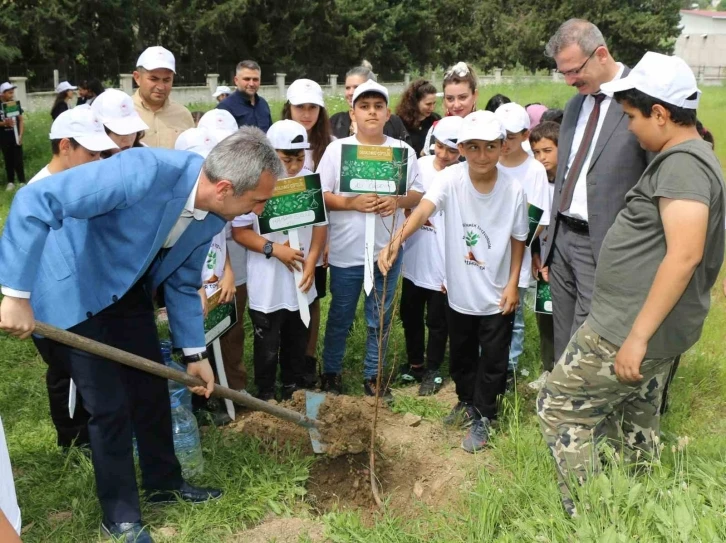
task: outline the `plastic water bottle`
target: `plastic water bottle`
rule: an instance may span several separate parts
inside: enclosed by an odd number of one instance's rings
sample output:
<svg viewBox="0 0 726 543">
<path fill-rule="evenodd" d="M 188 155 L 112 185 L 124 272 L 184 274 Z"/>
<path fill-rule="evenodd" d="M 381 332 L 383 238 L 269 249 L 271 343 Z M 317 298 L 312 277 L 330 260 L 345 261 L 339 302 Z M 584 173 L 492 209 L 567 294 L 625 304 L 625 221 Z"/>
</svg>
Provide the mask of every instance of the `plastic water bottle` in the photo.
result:
<svg viewBox="0 0 726 543">
<path fill-rule="evenodd" d="M 192 409 L 192 394 L 185 385 L 179 383 L 173 380 L 168 380 L 168 386 L 170 399 L 173 403 L 173 396 L 177 396 L 183 406 L 191 411 Z M 168 367 L 186 373 L 186 368 L 177 362 L 172 357 L 172 343 L 167 340 L 160 341 L 160 346 L 164 364 Z"/>
<path fill-rule="evenodd" d="M 196 420 L 191 411 L 185 408 L 180 402 L 177 395 L 172 397 L 171 411 L 172 413 L 172 425 L 175 453 L 181 465 L 183 477 L 187 479 L 203 473 L 204 464 L 200 440 L 199 432 Z"/>
</svg>

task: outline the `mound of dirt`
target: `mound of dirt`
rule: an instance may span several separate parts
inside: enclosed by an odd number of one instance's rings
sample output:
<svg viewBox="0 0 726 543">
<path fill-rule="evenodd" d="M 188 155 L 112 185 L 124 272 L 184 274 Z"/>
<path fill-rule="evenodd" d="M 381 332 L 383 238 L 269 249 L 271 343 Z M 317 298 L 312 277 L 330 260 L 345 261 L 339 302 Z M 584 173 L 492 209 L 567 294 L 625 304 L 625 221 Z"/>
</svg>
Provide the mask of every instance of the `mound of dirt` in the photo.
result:
<svg viewBox="0 0 726 543">
<path fill-rule="evenodd" d="M 231 543 L 267 543 L 271 541 L 278 543 L 298 543 L 302 537 L 306 537 L 310 542 L 317 543 L 327 541 L 324 537 L 324 528 L 322 524 L 313 520 L 297 518 L 282 518 L 274 517 L 263 522 L 257 526 L 244 532 L 237 534 L 227 541 Z"/>
</svg>

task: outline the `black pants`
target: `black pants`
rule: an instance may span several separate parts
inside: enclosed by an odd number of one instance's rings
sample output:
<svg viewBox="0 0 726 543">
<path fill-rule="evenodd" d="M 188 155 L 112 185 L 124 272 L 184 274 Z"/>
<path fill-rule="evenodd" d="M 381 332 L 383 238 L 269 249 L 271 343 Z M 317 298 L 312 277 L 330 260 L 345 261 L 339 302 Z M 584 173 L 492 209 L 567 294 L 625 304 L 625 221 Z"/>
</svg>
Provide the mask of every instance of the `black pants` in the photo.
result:
<svg viewBox="0 0 726 543">
<path fill-rule="evenodd" d="M 14 183 L 16 175 L 19 183 L 26 183 L 23 158 L 23 148 L 15 143 L 14 133 L 10 133 L 9 136 L 4 134 L 0 135 L 0 148 L 2 151 L 5 167 L 7 183 Z"/>
<path fill-rule="evenodd" d="M 507 315 L 497 314 L 485 316 L 476 316 L 461 314 L 449 308 L 448 315 L 450 346 L 450 374 L 455 383 L 459 401 L 472 404 L 482 416 L 494 420 L 497 416 L 497 398 L 505 393 L 509 352 L 514 322 L 514 312 Z"/>
<path fill-rule="evenodd" d="M 540 354 L 544 371 L 552 372 L 556 361 L 554 358 L 554 330 L 553 317 L 551 314 L 537 313 L 536 316 L 540 338 Z"/>
<path fill-rule="evenodd" d="M 41 356 L 48 366 L 46 377 L 46 385 L 48 391 L 51 417 L 57 433 L 57 444 L 62 447 L 79 446 L 91 445 L 88 430 L 88 422 L 91 416 L 85 408 L 80 394 L 76 394 L 76 405 L 73 418 L 70 417 L 68 406 L 69 393 L 71 377 L 63 363 L 53 363 L 54 353 L 59 346 L 57 343 L 33 336 L 33 340 Z"/>
<path fill-rule="evenodd" d="M 284 309 L 269 313 L 264 313 L 250 308 L 249 312 L 254 332 L 254 377 L 258 393 L 274 391 L 278 362 L 280 366 L 282 385 L 303 385 L 303 380 L 305 373 L 305 357 L 309 335 L 308 329 L 302 321 L 298 311 L 291 311 Z"/>
<path fill-rule="evenodd" d="M 417 286 L 410 280 L 403 278 L 400 311 L 401 320 L 403 325 L 406 344 L 408 363 L 413 366 L 420 366 L 424 364 L 424 347 L 426 344 L 426 368 L 431 371 L 437 371 L 443 362 L 448 337 L 447 316 L 448 303 L 446 294 Z M 428 342 L 424 343 L 426 328 L 428 328 Z"/>
<path fill-rule="evenodd" d="M 74 379 L 90 417 L 88 428 L 98 495 L 105 519 L 111 522 L 136 522 L 141 519 L 132 448 L 132 432 L 136 434 L 143 485 L 146 490 L 179 488 L 182 482 L 181 469 L 174 452 L 167 380 L 45 339 L 52 354 L 50 360 L 52 365 L 60 365 Z M 71 328 L 71 332 L 93 339 L 155 361 L 162 363 L 151 297 L 140 281 L 120 300 L 99 313 Z"/>
</svg>

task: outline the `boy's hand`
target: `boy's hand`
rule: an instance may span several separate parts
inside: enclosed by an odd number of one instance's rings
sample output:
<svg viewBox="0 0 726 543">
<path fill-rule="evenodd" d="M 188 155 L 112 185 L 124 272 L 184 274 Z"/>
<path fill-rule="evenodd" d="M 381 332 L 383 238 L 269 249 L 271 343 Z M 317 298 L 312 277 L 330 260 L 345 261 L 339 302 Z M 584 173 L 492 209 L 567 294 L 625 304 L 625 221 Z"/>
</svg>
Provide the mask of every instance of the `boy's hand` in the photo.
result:
<svg viewBox="0 0 726 543">
<path fill-rule="evenodd" d="M 314 283 L 316 264 L 315 262 L 308 258 L 304 263 L 303 268 L 303 274 L 302 279 L 298 286 L 298 287 L 302 292 L 307 293 L 310 289 Z"/>
<path fill-rule="evenodd" d="M 515 311 L 519 302 L 518 284 L 513 285 L 507 285 L 504 290 L 499 306 L 502 310 L 502 315 L 507 315 Z"/>
<path fill-rule="evenodd" d="M 329 264 L 329 243 L 326 243 L 325 246 L 323 253 L 323 257 L 322 264 L 323 268 L 328 268 Z"/>
<path fill-rule="evenodd" d="M 198 291 L 200 296 L 202 308 L 203 316 L 205 319 L 208 313 L 208 302 L 205 288 L 202 286 Z"/>
<path fill-rule="evenodd" d="M 360 194 L 360 195 L 353 197 L 351 203 L 354 210 L 363 213 L 374 213 L 377 211 L 378 197 L 376 194 Z"/>
<path fill-rule="evenodd" d="M 5 296 L 0 303 L 0 329 L 12 335 L 21 339 L 25 339 L 31 335 L 35 327 L 34 314 L 29 299 Z"/>
<path fill-rule="evenodd" d="M 274 243 L 272 255 L 283 263 L 291 272 L 296 271 L 300 271 L 304 262 L 304 256 L 302 251 L 293 249 L 290 246 Z"/>
<path fill-rule="evenodd" d="M 385 196 L 378 199 L 377 209 L 377 213 L 382 217 L 387 217 L 395 213 L 397 209 L 397 198 L 394 196 Z"/>
<path fill-rule="evenodd" d="M 615 372 L 619 381 L 626 384 L 635 383 L 643 379 L 640 369 L 643 360 L 647 349 L 647 342 L 642 341 L 628 336 L 616 355 L 615 364 Z"/>
<path fill-rule="evenodd" d="M 378 258 L 378 265 L 379 269 L 384 276 L 386 275 L 393 265 L 400 249 L 400 243 L 393 241 L 381 249 Z"/>
<path fill-rule="evenodd" d="M 220 291 L 220 303 L 229 303 L 233 301 L 236 291 L 235 282 L 233 273 L 225 273 L 218 285 Z"/>
<path fill-rule="evenodd" d="M 215 383 L 213 371 L 207 359 L 197 362 L 189 363 L 187 366 L 187 374 L 191 376 L 200 377 L 206 384 L 206 386 L 187 387 L 192 393 L 209 398 L 214 388 Z"/>
<path fill-rule="evenodd" d="M 532 256 L 532 267 L 531 272 L 533 277 L 536 279 L 538 278 L 541 270 L 541 257 L 539 253 L 533 253 Z"/>
<path fill-rule="evenodd" d="M 550 267 L 546 266 L 542 268 L 541 267 L 540 272 L 542 279 L 547 283 L 549 283 L 549 268 Z"/>
</svg>

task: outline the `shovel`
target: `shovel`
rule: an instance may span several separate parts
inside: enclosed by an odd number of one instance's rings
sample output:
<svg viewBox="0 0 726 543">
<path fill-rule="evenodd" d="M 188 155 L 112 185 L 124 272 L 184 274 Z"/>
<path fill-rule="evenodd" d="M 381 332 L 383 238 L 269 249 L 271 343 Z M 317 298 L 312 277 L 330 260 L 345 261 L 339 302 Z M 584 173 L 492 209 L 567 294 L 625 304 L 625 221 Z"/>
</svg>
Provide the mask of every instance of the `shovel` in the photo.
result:
<svg viewBox="0 0 726 543">
<path fill-rule="evenodd" d="M 206 386 L 202 380 L 161 364 L 56 327 L 36 320 L 34 333 L 66 345 L 152 374 L 166 379 L 170 379 L 186 386 Z M 252 410 L 260 411 L 306 428 L 309 430 L 314 452 L 319 454 L 325 452 L 327 446 L 322 442 L 319 430 L 323 425 L 316 417 L 320 406 L 324 400 L 325 394 L 306 391 L 306 415 L 257 399 L 245 391 L 238 391 L 215 384 L 212 396 L 228 399 Z"/>
</svg>

